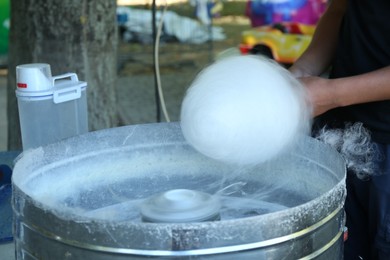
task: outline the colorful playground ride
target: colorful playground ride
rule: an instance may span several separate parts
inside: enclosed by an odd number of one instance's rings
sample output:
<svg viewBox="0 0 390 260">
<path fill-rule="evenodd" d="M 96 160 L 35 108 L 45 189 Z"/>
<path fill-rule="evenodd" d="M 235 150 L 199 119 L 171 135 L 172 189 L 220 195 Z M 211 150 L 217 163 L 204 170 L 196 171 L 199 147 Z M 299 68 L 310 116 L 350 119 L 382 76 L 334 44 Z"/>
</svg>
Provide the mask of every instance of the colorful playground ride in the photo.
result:
<svg viewBox="0 0 390 260">
<path fill-rule="evenodd" d="M 242 54 L 260 54 L 273 59 L 282 64 L 292 64 L 304 51 L 308 47 L 315 29 L 315 25 L 310 25 L 294 22 L 283 22 L 270 25 L 266 25 L 243 31 L 241 43 L 239 47 Z"/>
</svg>

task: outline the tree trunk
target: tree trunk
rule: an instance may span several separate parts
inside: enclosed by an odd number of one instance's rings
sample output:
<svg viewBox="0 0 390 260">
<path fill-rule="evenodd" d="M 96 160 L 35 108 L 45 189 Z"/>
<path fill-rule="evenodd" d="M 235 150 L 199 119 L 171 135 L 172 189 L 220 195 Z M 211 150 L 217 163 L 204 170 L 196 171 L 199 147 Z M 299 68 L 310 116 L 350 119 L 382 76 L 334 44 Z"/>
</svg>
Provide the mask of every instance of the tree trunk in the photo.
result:
<svg viewBox="0 0 390 260">
<path fill-rule="evenodd" d="M 20 64 L 33 63 L 50 63 L 53 76 L 69 72 L 76 72 L 79 79 L 88 83 L 87 92 L 89 120 L 89 130 L 95 130 L 117 126 L 116 99 L 115 83 L 117 72 L 117 61 L 116 0 L 37 0 L 33 1 L 25 0 L 11 0 L 11 19 L 9 53 L 8 94 L 7 114 L 8 118 L 8 150 L 21 149 L 20 130 L 15 92 L 16 84 L 16 74 L 15 67 Z"/>
</svg>

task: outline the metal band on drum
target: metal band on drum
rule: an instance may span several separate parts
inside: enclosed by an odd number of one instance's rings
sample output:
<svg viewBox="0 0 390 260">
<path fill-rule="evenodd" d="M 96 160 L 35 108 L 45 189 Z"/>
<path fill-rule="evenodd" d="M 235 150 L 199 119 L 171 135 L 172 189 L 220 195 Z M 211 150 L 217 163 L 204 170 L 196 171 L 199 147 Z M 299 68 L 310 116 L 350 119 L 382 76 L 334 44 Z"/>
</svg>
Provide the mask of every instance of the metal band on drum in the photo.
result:
<svg viewBox="0 0 390 260">
<path fill-rule="evenodd" d="M 139 249 L 115 248 L 90 244 L 67 239 L 54 234 L 42 228 L 32 224 L 28 225 L 24 222 L 19 223 L 24 227 L 32 231 L 44 236 L 50 240 L 54 240 L 67 245 L 84 249 L 109 253 L 125 254 L 143 256 L 152 256 L 156 257 L 161 256 L 183 256 L 206 255 L 220 254 L 258 249 L 282 243 L 302 237 L 318 229 L 322 226 L 331 221 L 344 208 L 337 208 L 337 209 L 317 223 L 297 232 L 287 235 L 263 241 L 252 243 L 222 247 L 178 251 L 162 250 L 145 250 Z M 339 240 L 343 233 L 343 227 L 341 227 L 339 231 L 329 242 L 319 249 L 300 259 L 312 259 L 320 255 L 334 245 Z"/>
</svg>

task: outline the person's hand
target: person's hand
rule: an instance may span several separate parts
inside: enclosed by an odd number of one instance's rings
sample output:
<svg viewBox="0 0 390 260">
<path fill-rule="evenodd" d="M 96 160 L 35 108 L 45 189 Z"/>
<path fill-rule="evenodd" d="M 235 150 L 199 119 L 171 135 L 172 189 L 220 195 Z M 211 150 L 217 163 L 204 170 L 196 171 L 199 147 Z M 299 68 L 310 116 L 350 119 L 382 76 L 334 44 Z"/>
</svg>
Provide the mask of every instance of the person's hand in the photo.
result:
<svg viewBox="0 0 390 260">
<path fill-rule="evenodd" d="M 313 116 L 317 116 L 322 114 L 326 112 L 331 109 L 338 107 L 338 103 L 337 98 L 335 94 L 334 88 L 332 88 L 332 80 L 320 77 L 312 76 L 307 77 L 302 77 L 297 79 L 305 86 L 307 95 L 308 101 L 312 106 L 313 112 L 312 110 Z"/>
</svg>

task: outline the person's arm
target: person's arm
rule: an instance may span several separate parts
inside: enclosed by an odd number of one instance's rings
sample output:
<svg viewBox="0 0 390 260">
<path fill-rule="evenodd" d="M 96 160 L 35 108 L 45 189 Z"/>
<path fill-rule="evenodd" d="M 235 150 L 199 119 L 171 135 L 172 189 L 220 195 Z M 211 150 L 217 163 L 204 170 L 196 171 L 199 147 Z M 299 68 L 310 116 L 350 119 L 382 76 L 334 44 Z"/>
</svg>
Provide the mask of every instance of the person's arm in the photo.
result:
<svg viewBox="0 0 390 260">
<path fill-rule="evenodd" d="M 313 106 L 313 116 L 319 115 L 331 109 L 351 105 L 390 99 L 390 66 L 371 72 L 355 76 L 335 79 L 325 79 L 318 76 L 328 69 L 334 54 L 338 38 L 339 30 L 343 16 L 347 7 L 347 0 L 333 0 L 319 22 L 311 43 L 308 48 L 296 62 L 289 69 L 292 74 L 299 78 L 306 88 L 309 101 Z"/>
<path fill-rule="evenodd" d="M 332 59 L 335 51 L 338 38 L 339 30 L 347 5 L 347 0 L 332 0 L 326 11 L 322 16 L 318 23 L 314 34 L 310 44 L 304 53 L 299 58 L 288 70 L 297 77 L 312 76 L 316 76 L 320 75 L 329 68 Z"/>
<path fill-rule="evenodd" d="M 319 115 L 331 109 L 350 105 L 385 100 L 390 100 L 390 65 L 381 69 L 360 75 L 342 78 L 332 79 L 327 79 L 319 77 L 304 77 L 299 79 L 306 87 L 309 101 L 312 103 L 314 111 L 313 112 L 313 116 Z"/>
</svg>

